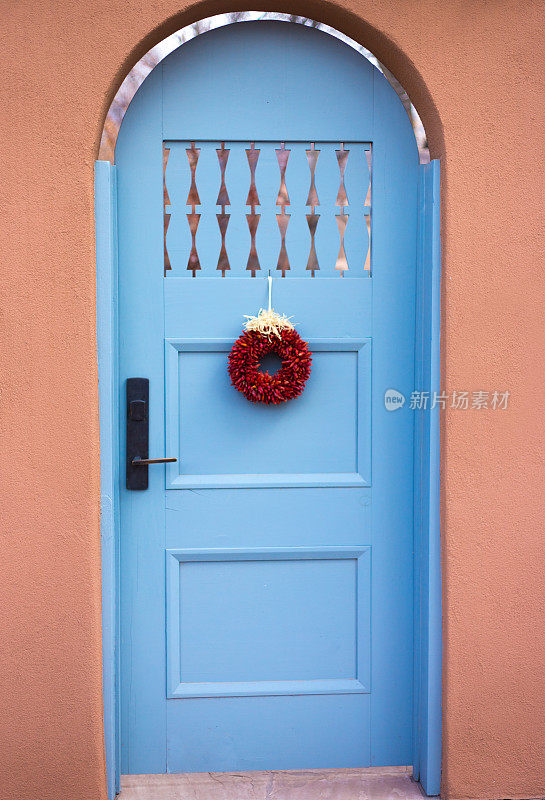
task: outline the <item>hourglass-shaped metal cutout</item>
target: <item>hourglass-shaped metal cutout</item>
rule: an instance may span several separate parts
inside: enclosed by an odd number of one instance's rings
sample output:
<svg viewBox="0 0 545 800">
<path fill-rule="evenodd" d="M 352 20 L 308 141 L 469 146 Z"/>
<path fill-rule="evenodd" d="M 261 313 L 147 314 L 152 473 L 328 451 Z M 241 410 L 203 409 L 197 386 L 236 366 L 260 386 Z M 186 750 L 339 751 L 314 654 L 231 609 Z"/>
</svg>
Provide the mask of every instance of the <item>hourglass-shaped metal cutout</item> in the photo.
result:
<svg viewBox="0 0 545 800">
<path fill-rule="evenodd" d="M 315 247 L 315 237 L 317 226 L 319 219 L 319 215 L 315 213 L 315 207 L 320 204 L 315 184 L 315 174 L 318 158 L 320 151 L 315 149 L 315 143 L 311 143 L 311 150 L 305 150 L 310 170 L 310 187 L 306 203 L 311 209 L 311 213 L 306 215 L 307 222 L 311 238 L 309 255 L 306 268 L 310 271 L 313 278 L 316 270 L 320 270 Z"/>
<path fill-rule="evenodd" d="M 286 238 L 287 228 L 291 217 L 285 213 L 285 209 L 290 203 L 285 176 L 289 156 L 291 151 L 285 149 L 285 143 L 281 142 L 281 148 L 275 150 L 280 170 L 280 186 L 276 201 L 276 205 L 281 207 L 281 213 L 276 215 L 277 223 L 279 228 L 281 239 L 281 243 L 277 266 L 277 270 L 281 270 L 283 278 L 290 267 L 286 246 Z"/>
<path fill-rule="evenodd" d="M 221 148 L 216 150 L 219 163 L 221 176 L 219 193 L 215 204 L 221 206 L 221 213 L 216 214 L 221 236 L 221 247 L 217 266 L 217 270 L 221 271 L 222 277 L 225 277 L 226 271 L 230 270 L 230 266 L 226 248 L 226 233 L 230 218 L 230 214 L 226 214 L 225 207 L 230 204 L 230 201 L 225 181 L 225 174 L 230 150 L 225 148 L 225 142 L 221 142 Z"/>
<path fill-rule="evenodd" d="M 250 249 L 246 269 L 250 272 L 252 277 L 255 277 L 256 271 L 260 269 L 260 265 L 257 253 L 256 244 L 256 234 L 260 218 L 260 214 L 255 213 L 255 207 L 260 204 L 255 181 L 255 174 L 260 152 L 260 150 L 255 148 L 255 142 L 251 142 L 250 149 L 246 149 L 246 153 L 250 170 L 250 187 L 246 203 L 251 209 L 250 214 L 246 214 L 246 217 L 251 239 Z"/>
<path fill-rule="evenodd" d="M 344 208 L 349 205 L 344 182 L 344 174 L 350 150 L 344 150 L 344 143 L 341 143 L 340 150 L 335 150 L 340 172 L 340 184 L 335 205 L 341 209 L 341 213 L 336 215 L 336 219 L 339 232 L 340 242 L 340 247 L 335 266 L 336 270 L 340 271 L 342 277 L 345 271 L 349 269 L 344 246 L 344 238 L 346 229 L 349 219 L 349 215 L 344 213 Z"/>
<path fill-rule="evenodd" d="M 187 214 L 188 222 L 192 239 L 190 256 L 188 261 L 187 270 L 191 270 L 194 278 L 196 275 L 196 271 L 201 269 L 201 267 L 196 246 L 196 235 L 201 215 L 196 213 L 196 206 L 201 204 L 196 184 L 196 170 L 200 152 L 195 146 L 195 142 L 191 142 L 191 146 L 186 152 L 189 163 L 191 175 L 191 183 L 186 205 L 191 205 L 191 213 Z"/>
</svg>

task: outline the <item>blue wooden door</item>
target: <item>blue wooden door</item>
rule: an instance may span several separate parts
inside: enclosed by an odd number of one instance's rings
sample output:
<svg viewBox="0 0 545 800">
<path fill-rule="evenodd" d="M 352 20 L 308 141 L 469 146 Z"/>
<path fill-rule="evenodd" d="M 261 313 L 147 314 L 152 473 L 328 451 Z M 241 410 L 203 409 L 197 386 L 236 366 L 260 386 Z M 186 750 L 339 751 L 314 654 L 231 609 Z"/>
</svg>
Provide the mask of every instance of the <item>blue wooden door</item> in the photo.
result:
<svg viewBox="0 0 545 800">
<path fill-rule="evenodd" d="M 408 396 L 414 381 L 416 218 L 418 158 L 411 126 L 398 98 L 380 72 L 354 50 L 322 32 L 287 23 L 243 23 L 200 36 L 169 56 L 146 80 L 128 110 L 118 141 L 120 388 L 123 421 L 125 380 L 133 376 L 150 378 L 150 457 L 177 456 L 176 464 L 151 467 L 147 491 L 121 490 L 121 657 L 122 773 L 143 773 L 410 765 L 412 761 L 413 653 L 413 418 L 406 408 L 393 413 L 385 408 L 384 393 L 392 388 Z M 271 408 L 250 403 L 229 384 L 226 357 L 247 316 L 266 306 L 269 269 L 273 278 L 272 306 L 293 319 L 313 353 L 313 370 L 301 397 Z"/>
</svg>

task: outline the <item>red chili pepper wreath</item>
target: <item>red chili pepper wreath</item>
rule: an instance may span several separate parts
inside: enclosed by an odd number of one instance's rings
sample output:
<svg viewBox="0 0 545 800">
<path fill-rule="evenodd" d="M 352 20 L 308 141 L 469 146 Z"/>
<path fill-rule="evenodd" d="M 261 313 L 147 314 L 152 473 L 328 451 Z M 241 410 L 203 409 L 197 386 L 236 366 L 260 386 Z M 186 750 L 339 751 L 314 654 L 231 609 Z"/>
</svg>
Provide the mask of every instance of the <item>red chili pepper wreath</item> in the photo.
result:
<svg viewBox="0 0 545 800">
<path fill-rule="evenodd" d="M 294 398 L 300 395 L 310 374 L 312 358 L 308 345 L 293 328 L 285 328 L 280 331 L 280 335 L 266 335 L 253 330 L 244 332 L 236 341 L 230 353 L 228 370 L 233 386 L 252 402 L 268 404 L 278 404 Z M 258 370 L 263 357 L 270 353 L 275 353 L 282 359 L 282 366 L 274 375 Z"/>
</svg>

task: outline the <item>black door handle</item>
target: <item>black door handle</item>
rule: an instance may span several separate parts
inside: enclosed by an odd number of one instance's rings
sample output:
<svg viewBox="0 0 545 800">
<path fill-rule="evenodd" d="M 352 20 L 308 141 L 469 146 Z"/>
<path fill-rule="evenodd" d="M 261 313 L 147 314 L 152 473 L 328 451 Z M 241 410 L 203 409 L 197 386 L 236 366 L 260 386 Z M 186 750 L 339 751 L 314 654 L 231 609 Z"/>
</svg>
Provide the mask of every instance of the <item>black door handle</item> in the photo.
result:
<svg viewBox="0 0 545 800">
<path fill-rule="evenodd" d="M 172 463 L 178 461 L 175 457 L 153 459 L 149 459 L 149 380 L 145 378 L 128 378 L 126 384 L 127 415 L 126 434 L 126 488 L 130 490 L 144 490 L 148 488 L 148 466 L 153 464 Z"/>
</svg>

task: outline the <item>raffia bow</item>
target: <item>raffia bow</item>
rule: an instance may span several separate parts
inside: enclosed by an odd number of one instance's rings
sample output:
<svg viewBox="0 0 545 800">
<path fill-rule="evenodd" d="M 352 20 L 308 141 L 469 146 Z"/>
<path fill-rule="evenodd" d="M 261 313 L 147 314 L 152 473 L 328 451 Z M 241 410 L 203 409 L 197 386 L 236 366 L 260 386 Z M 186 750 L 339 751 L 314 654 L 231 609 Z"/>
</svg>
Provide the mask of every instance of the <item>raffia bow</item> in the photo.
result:
<svg viewBox="0 0 545 800">
<path fill-rule="evenodd" d="M 261 308 L 257 316 L 252 316 L 244 315 L 247 321 L 244 326 L 246 331 L 254 331 L 269 337 L 273 335 L 281 339 L 281 331 L 287 329 L 294 329 L 294 325 L 291 322 L 285 315 L 281 315 L 271 308 L 267 310 Z"/>
</svg>

